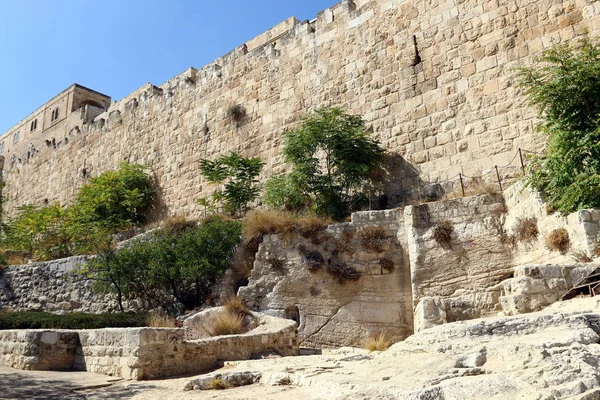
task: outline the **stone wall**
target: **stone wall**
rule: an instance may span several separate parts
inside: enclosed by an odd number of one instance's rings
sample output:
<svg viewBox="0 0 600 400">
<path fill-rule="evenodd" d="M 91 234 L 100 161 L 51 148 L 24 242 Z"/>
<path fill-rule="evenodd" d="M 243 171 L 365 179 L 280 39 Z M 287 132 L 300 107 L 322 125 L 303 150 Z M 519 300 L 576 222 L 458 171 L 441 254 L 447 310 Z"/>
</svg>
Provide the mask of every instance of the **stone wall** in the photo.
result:
<svg viewBox="0 0 600 400">
<path fill-rule="evenodd" d="M 598 243 L 598 235 L 600 231 L 600 210 L 583 210 L 567 215 L 563 215 L 559 213 L 548 213 L 544 202 L 541 196 L 530 188 L 524 187 L 522 183 L 518 183 L 503 191 L 508 211 L 505 223 L 505 229 L 508 234 L 514 235 L 520 220 L 528 218 L 534 218 L 539 232 L 536 238 L 524 241 L 516 241 L 515 246 L 515 264 L 535 264 L 556 263 L 560 262 L 571 263 L 574 253 L 585 254 L 590 257 L 594 257 Z M 558 251 L 549 249 L 546 243 L 546 239 L 550 232 L 562 228 L 566 229 L 569 235 L 570 243 L 568 251 L 563 254 Z"/>
<path fill-rule="evenodd" d="M 322 105 L 336 105 L 363 116 L 382 146 L 404 158 L 409 169 L 398 168 L 387 190 L 393 192 L 413 181 L 415 172 L 424 181 L 435 181 L 455 176 L 460 172 L 471 175 L 510 161 L 518 149 L 538 150 L 543 141 L 534 134 L 535 111 L 526 105 L 514 82 L 514 67 L 529 63 L 531 58 L 554 43 L 567 42 L 587 31 L 596 36 L 600 25 L 600 2 L 589 0 L 485 1 L 475 0 L 435 2 L 428 0 L 345 0 L 321 12 L 313 22 L 290 19 L 198 70 L 191 68 L 158 87 L 148 84 L 121 100 L 90 122 L 83 118 L 64 122 L 63 136 L 46 146 L 46 138 L 30 138 L 30 144 L 40 151 L 30 163 L 8 166 L 5 175 L 8 213 L 22 203 L 70 202 L 77 188 L 91 175 L 116 168 L 122 159 L 145 164 L 152 169 L 161 188 L 162 204 L 156 213 L 195 216 L 202 211 L 196 201 L 212 191 L 198 172 L 198 161 L 236 150 L 247 156 L 260 156 L 266 163 L 265 176 L 283 172 L 282 133 L 295 126 L 296 119 L 309 110 Z M 228 117 L 228 109 L 241 104 L 248 113 L 240 124 Z"/>
<path fill-rule="evenodd" d="M 67 370 L 71 369 L 74 362 L 77 347 L 79 339 L 76 331 L 56 330 L 0 330 L 0 365 L 21 369 L 30 370 Z"/>
<path fill-rule="evenodd" d="M 10 266 L 0 273 L 0 309 L 45 311 L 52 312 L 76 311 L 96 313 L 118 311 L 118 305 L 114 296 L 95 294 L 92 290 L 92 281 L 83 281 L 74 279 L 70 272 L 88 260 L 88 256 L 76 256 L 52 261 Z"/>
<path fill-rule="evenodd" d="M 260 326 L 246 334 L 222 336 L 193 341 L 184 340 L 185 330 L 181 328 L 116 328 L 85 330 L 12 330 L 0 331 L 0 364 L 14 368 L 36 370 L 81 370 L 129 379 L 153 379 L 202 372 L 216 367 L 218 361 L 230 361 L 248 359 L 253 356 L 268 352 L 286 356 L 298 355 L 298 342 L 295 322 L 256 314 Z"/>
</svg>

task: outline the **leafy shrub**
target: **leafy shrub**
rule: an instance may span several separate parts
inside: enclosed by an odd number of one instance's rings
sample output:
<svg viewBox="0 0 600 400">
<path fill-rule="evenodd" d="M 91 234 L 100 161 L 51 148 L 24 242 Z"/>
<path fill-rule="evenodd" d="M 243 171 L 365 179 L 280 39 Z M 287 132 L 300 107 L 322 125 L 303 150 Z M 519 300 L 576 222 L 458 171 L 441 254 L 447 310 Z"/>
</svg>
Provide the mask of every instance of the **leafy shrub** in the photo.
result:
<svg viewBox="0 0 600 400">
<path fill-rule="evenodd" d="M 519 218 L 515 227 L 515 234 L 517 239 L 521 241 L 531 241 L 537 238 L 539 234 L 539 231 L 537 225 L 537 219 L 533 217 L 530 217 L 522 219 Z"/>
<path fill-rule="evenodd" d="M 442 248 L 447 249 L 451 248 L 452 241 L 452 237 L 454 232 L 454 225 L 449 221 L 445 220 L 440 222 L 434 227 L 433 234 L 434 239 Z"/>
<path fill-rule="evenodd" d="M 567 251 L 570 245 L 570 241 L 568 233 L 565 228 L 560 228 L 554 230 L 550 232 L 546 238 L 546 244 L 551 250 L 555 250 L 564 253 Z"/>
<path fill-rule="evenodd" d="M 73 206 L 67 207 L 56 204 L 41 208 L 31 205 L 26 205 L 18 208 L 18 213 L 3 225 L 2 245 L 12 250 L 23 250 L 31 253 L 38 260 L 56 259 L 78 254 L 90 254 L 105 246 L 111 234 L 145 218 L 143 212 L 149 208 L 155 194 L 152 182 L 142 166 L 124 163 L 119 170 L 106 172 L 91 180 L 79 190 Z"/>
<path fill-rule="evenodd" d="M 86 184 L 81 187 L 75 199 L 75 205 L 77 217 L 85 222 L 96 222 L 114 229 L 119 228 L 132 222 L 140 222 L 148 218 L 146 214 L 155 198 L 156 192 L 152 181 L 142 165 L 123 162 L 118 170 L 105 172 L 93 178 Z"/>
<path fill-rule="evenodd" d="M 240 240 L 241 228 L 240 222 L 217 219 L 209 219 L 195 227 L 189 227 L 177 233 L 162 228 L 153 232 L 148 239 L 134 241 L 119 250 L 109 248 L 99 253 L 96 257 L 76 271 L 79 276 L 93 280 L 95 289 L 100 292 L 115 292 L 121 307 L 123 299 L 141 299 L 163 309 L 173 312 L 173 299 L 187 309 L 203 304 L 210 294 L 212 286 L 231 264 L 234 249 Z"/>
<path fill-rule="evenodd" d="M 392 341 L 389 337 L 385 332 L 381 332 L 369 335 L 364 342 L 364 348 L 371 352 L 376 351 L 383 351 L 387 350 L 392 343 Z"/>
<path fill-rule="evenodd" d="M 303 188 L 301 176 L 296 173 L 292 173 L 270 178 L 265 184 L 265 190 L 263 196 L 263 201 L 268 205 L 275 208 L 284 209 L 288 211 L 298 211 L 312 207 L 312 201 L 305 188 Z"/>
<path fill-rule="evenodd" d="M 384 228 L 380 226 L 367 226 L 359 232 L 359 234 L 361 241 L 362 247 L 369 252 L 373 252 L 378 253 L 384 251 L 384 247 L 387 237 L 386 233 Z"/>
<path fill-rule="evenodd" d="M 200 169 L 201 173 L 207 180 L 210 183 L 223 186 L 213 196 L 213 200 L 216 204 L 222 202 L 224 211 L 232 215 L 236 214 L 241 215 L 247 211 L 249 203 L 257 198 L 259 191 L 257 177 L 260 173 L 264 164 L 258 157 L 252 158 L 246 158 L 232 151 L 229 155 L 221 157 L 214 161 L 203 159 L 200 162 Z M 208 204 L 207 199 L 201 199 L 201 204 Z"/>
<path fill-rule="evenodd" d="M 247 332 L 244 322 L 244 316 L 226 310 L 214 316 L 210 322 L 209 332 L 212 336 L 216 336 L 240 334 Z"/>
<path fill-rule="evenodd" d="M 529 174 L 526 178 L 527 184 L 541 191 L 545 196 L 550 211 L 557 211 L 568 213 L 581 209 L 600 206 L 600 129 L 597 124 L 600 116 L 600 45 L 586 38 L 576 43 L 569 45 L 560 45 L 546 51 L 537 60 L 536 65 L 530 68 L 522 68 L 519 75 L 520 83 L 531 103 L 536 106 L 544 122 L 539 129 L 547 138 L 547 144 L 542 155 L 532 157 L 529 169 Z"/>
<path fill-rule="evenodd" d="M 145 315 L 141 314 L 113 313 L 99 314 L 71 313 L 59 315 L 43 312 L 26 311 L 28 312 L 0 312 L 0 329 L 98 329 L 112 327 L 140 327 L 145 326 Z"/>
</svg>

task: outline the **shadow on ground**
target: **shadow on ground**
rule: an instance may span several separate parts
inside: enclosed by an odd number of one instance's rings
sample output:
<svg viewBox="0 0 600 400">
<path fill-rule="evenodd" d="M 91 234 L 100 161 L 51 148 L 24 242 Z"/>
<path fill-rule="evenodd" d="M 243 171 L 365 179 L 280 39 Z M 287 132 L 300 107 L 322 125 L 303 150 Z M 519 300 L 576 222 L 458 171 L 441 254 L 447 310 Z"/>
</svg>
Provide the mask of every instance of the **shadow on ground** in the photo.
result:
<svg viewBox="0 0 600 400">
<path fill-rule="evenodd" d="M 138 384 L 131 388 L 122 385 L 100 384 L 80 385 L 68 379 L 79 373 L 72 371 L 65 371 L 65 380 L 48 378 L 41 375 L 37 376 L 33 376 L 27 371 L 6 372 L 2 371 L 0 374 L 0 399 L 56 400 L 60 399 L 77 400 L 125 399 L 130 398 L 141 390 L 155 387 L 149 384 Z M 57 372 L 51 372 L 52 376 L 56 377 Z M 35 373 L 40 373 L 40 371 L 35 371 Z"/>
</svg>

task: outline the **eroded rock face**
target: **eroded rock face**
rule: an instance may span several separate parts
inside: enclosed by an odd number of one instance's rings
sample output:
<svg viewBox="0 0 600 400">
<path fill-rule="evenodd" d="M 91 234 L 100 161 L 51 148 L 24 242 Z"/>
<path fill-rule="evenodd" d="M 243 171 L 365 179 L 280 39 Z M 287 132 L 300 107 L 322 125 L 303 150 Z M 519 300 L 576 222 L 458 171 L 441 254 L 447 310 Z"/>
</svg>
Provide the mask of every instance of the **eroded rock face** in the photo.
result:
<svg viewBox="0 0 600 400">
<path fill-rule="evenodd" d="M 384 331 L 397 339 L 405 338 L 412 333 L 412 304 L 408 256 L 405 251 L 403 231 L 397 231 L 404 214 L 401 210 L 354 213 L 352 223 L 331 225 L 324 231 L 312 237 L 295 236 L 293 240 L 274 235 L 265 236 L 257 255 L 249 285 L 240 289 L 239 294 L 253 309 L 272 315 L 296 320 L 299 324 L 299 336 L 302 346 L 333 347 L 344 345 L 359 345 L 364 338 L 374 332 Z M 380 229 L 381 235 L 367 243 L 364 239 L 364 229 Z M 331 271 L 332 267 L 345 268 L 358 275 L 342 279 L 339 272 Z"/>
</svg>

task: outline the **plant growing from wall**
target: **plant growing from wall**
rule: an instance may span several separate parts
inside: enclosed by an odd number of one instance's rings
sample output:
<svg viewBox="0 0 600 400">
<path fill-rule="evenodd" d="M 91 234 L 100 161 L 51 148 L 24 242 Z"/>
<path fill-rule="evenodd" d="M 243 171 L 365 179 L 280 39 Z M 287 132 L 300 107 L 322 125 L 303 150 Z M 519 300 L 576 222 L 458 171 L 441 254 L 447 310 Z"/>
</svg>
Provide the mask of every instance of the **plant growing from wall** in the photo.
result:
<svg viewBox="0 0 600 400">
<path fill-rule="evenodd" d="M 549 249 L 558 251 L 563 254 L 567 251 L 570 245 L 570 240 L 568 232 L 565 228 L 559 228 L 552 231 L 547 235 L 546 240 L 546 244 Z"/>
<path fill-rule="evenodd" d="M 233 105 L 229 108 L 227 113 L 229 117 L 233 120 L 238 128 L 243 124 L 247 116 L 247 112 L 244 106 L 240 104 L 237 104 Z"/>
<path fill-rule="evenodd" d="M 371 180 L 373 172 L 382 162 L 384 151 L 375 140 L 368 138 L 364 121 L 361 117 L 347 114 L 339 108 L 320 108 L 302 118 L 299 128 L 285 134 L 284 154 L 287 162 L 295 164 L 293 174 L 278 182 L 266 185 L 280 191 L 283 184 L 293 187 L 293 196 L 278 202 L 292 209 L 304 203 L 307 197 L 313 197 L 317 214 L 327 215 L 336 220 L 343 220 L 353 211 L 359 208 L 366 198 L 363 189 Z M 277 198 L 273 193 L 267 193 L 266 198 Z"/>
<path fill-rule="evenodd" d="M 222 203 L 223 210 L 232 215 L 241 215 L 247 211 L 249 203 L 257 198 L 259 191 L 258 182 L 257 178 L 261 171 L 264 164 L 258 157 L 252 158 L 246 158 L 237 153 L 233 152 L 228 155 L 223 156 L 214 161 L 203 159 L 200 162 L 200 169 L 201 173 L 209 183 L 215 184 L 224 186 L 213 194 L 212 199 L 216 204 Z M 200 200 L 210 204 L 210 200 L 205 199 Z"/>
<path fill-rule="evenodd" d="M 452 246 L 452 242 L 454 230 L 453 224 L 450 221 L 444 220 L 435 225 L 433 232 L 433 238 L 442 248 L 446 249 L 450 249 Z"/>
<path fill-rule="evenodd" d="M 586 38 L 573 45 L 561 45 L 545 51 L 533 67 L 520 69 L 519 74 L 520 85 L 532 104 L 536 106 L 543 120 L 540 129 L 547 139 L 547 145 L 543 154 L 532 158 L 527 179 L 528 184 L 542 192 L 546 197 L 550 209 L 568 213 L 580 209 L 600 206 L 600 112 L 600 45 Z"/>
</svg>

